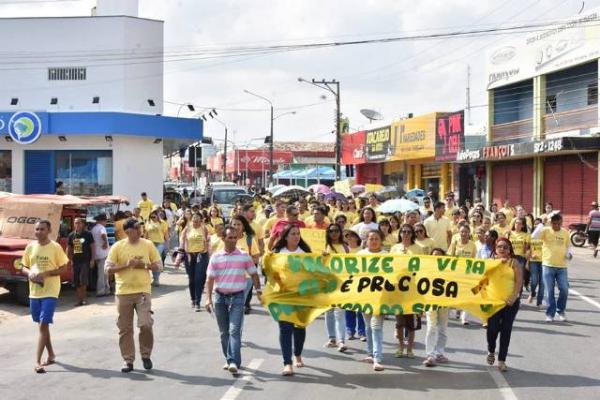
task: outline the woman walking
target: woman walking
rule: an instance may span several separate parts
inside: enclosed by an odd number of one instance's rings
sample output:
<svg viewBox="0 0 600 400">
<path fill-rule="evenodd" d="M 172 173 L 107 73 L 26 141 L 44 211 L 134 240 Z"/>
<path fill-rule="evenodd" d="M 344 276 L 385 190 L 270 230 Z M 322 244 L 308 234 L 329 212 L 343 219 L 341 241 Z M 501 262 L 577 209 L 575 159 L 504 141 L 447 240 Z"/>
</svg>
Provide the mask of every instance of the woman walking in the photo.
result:
<svg viewBox="0 0 600 400">
<path fill-rule="evenodd" d="M 208 231 L 200 214 L 194 214 L 190 224 L 184 229 L 181 235 L 182 243 L 182 247 L 185 253 L 185 266 L 188 277 L 188 286 L 190 294 L 192 308 L 195 308 L 196 312 L 201 312 L 201 299 L 206 279 L 206 273 L 209 259 L 208 254 Z"/>
<path fill-rule="evenodd" d="M 364 318 L 361 312 L 346 310 L 345 315 L 346 331 L 348 336 L 348 340 L 354 340 L 357 334 L 360 341 L 366 341 L 365 326 Z M 348 247 L 350 253 L 356 253 L 362 249 L 362 243 L 360 238 L 356 232 L 349 229 L 343 230 L 344 242 Z"/>
<path fill-rule="evenodd" d="M 498 361 L 497 365 L 500 371 L 507 371 L 506 359 L 510 342 L 513 325 L 515 319 L 520 305 L 520 292 L 522 285 L 521 267 L 515 258 L 513 249 L 510 241 L 506 238 L 499 238 L 496 243 L 494 254 L 494 258 L 502 261 L 500 272 L 502 275 L 499 280 L 510 282 L 510 294 L 505 300 L 506 306 L 488 319 L 487 336 L 488 353 L 486 361 L 489 365 L 493 365 L 496 359 L 495 355 L 496 345 L 499 336 L 499 346 Z"/>
<path fill-rule="evenodd" d="M 154 208 L 150 213 L 148 222 L 145 224 L 144 229 L 146 239 L 152 241 L 161 257 L 163 259 L 163 263 L 160 270 L 152 271 L 153 279 L 152 285 L 158 287 L 160 284 L 159 279 L 162 268 L 164 268 L 164 263 L 163 255 L 165 251 L 165 243 L 168 239 L 168 226 L 166 222 L 160 219 L 158 208 Z"/>
<path fill-rule="evenodd" d="M 464 258 L 475 258 L 477 254 L 477 249 L 475 243 L 471 239 L 471 232 L 468 224 L 463 224 L 459 229 L 459 239 L 452 242 L 448 251 L 448 255 Z M 457 310 L 457 319 L 460 313 L 461 324 L 465 325 L 469 325 L 469 314 L 465 311 Z"/>
<path fill-rule="evenodd" d="M 296 327 L 293 323 L 283 321 L 279 321 L 279 340 L 283 358 L 284 368 L 282 372 L 282 376 L 289 376 L 293 375 L 292 352 L 295 359 L 294 365 L 298 368 L 304 367 L 302 353 L 306 336 L 306 327 Z M 287 225 L 279 237 L 273 248 L 273 253 L 310 253 L 311 249 L 303 240 L 300 235 L 300 231 L 298 227 L 291 225 Z"/>
</svg>

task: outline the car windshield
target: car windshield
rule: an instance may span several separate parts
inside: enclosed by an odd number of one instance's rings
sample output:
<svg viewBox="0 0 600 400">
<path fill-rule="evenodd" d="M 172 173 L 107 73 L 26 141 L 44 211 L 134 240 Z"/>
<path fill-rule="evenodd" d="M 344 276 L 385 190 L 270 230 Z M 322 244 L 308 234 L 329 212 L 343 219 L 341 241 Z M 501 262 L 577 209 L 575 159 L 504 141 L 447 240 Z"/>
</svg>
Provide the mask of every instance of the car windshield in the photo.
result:
<svg viewBox="0 0 600 400">
<path fill-rule="evenodd" d="M 213 202 L 220 204 L 232 204 L 235 200 L 238 195 L 246 193 L 241 189 L 236 190 L 219 190 L 213 192 Z"/>
</svg>

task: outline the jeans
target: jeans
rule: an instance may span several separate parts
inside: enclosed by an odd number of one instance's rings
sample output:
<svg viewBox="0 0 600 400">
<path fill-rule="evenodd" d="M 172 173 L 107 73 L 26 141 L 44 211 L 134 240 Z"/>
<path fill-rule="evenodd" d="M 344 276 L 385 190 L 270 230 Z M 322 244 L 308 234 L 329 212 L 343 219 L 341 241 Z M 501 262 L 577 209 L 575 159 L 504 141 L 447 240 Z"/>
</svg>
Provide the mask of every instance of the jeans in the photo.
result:
<svg viewBox="0 0 600 400">
<path fill-rule="evenodd" d="M 544 285 L 542 277 L 542 266 L 541 262 L 537 261 L 529 261 L 530 281 L 530 292 L 532 297 L 536 298 L 536 305 L 540 306 L 542 303 L 544 295 Z"/>
<path fill-rule="evenodd" d="M 369 356 L 373 357 L 374 361 L 378 363 L 382 363 L 383 353 L 383 333 L 384 315 L 379 315 L 363 314 L 366 328 L 367 348 L 367 352 Z"/>
<path fill-rule="evenodd" d="M 220 333 L 220 338 L 223 355 L 226 359 L 227 363 L 235 363 L 238 368 L 241 364 L 241 335 L 243 319 L 244 303 L 244 291 L 229 295 L 225 295 L 215 292 L 214 307 L 214 311 Z"/>
<path fill-rule="evenodd" d="M 520 265 L 523 279 L 523 286 L 520 291 L 521 294 L 524 286 L 524 288 L 528 288 L 530 284 L 530 271 L 525 268 L 527 261 L 525 257 L 521 256 L 517 256 L 515 257 Z"/>
<path fill-rule="evenodd" d="M 345 343 L 345 320 L 344 316 L 345 314 L 344 310 L 337 308 L 332 308 L 325 313 L 325 317 L 327 332 L 328 336 L 330 340 L 335 340 L 339 343 Z"/>
<path fill-rule="evenodd" d="M 293 342 L 293 353 L 296 357 L 301 356 L 306 336 L 306 328 L 295 327 L 293 323 L 283 321 L 279 321 L 279 338 L 283 359 L 284 366 L 292 364 L 292 340 Z"/>
<path fill-rule="evenodd" d="M 186 272 L 188 276 L 188 284 L 191 300 L 195 305 L 199 305 L 201 302 L 202 293 L 203 293 L 206 280 L 206 276 L 209 258 L 207 253 L 188 253 L 185 264 Z"/>
<path fill-rule="evenodd" d="M 448 314 L 449 312 L 447 308 L 444 308 L 433 311 L 426 312 L 427 327 L 426 336 L 426 356 L 435 358 L 444 354 L 447 338 Z"/>
<path fill-rule="evenodd" d="M 487 333 L 488 353 L 494 353 L 496 348 L 496 340 L 500 334 L 500 346 L 498 360 L 504 362 L 507 356 L 513 324 L 520 306 L 520 301 L 518 300 L 511 306 L 506 306 L 488 319 Z"/>
<path fill-rule="evenodd" d="M 546 311 L 546 316 L 554 317 L 555 313 L 561 314 L 565 312 L 567 302 L 569 285 L 568 284 L 568 277 L 567 268 L 550 267 L 550 266 L 543 265 L 543 279 L 548 307 Z M 558 301 L 555 298 L 555 283 L 557 284 L 559 292 Z"/>
<path fill-rule="evenodd" d="M 346 329 L 349 335 L 354 335 L 355 333 L 359 336 L 365 336 L 365 324 L 363 314 L 359 312 L 350 311 L 346 310 L 345 313 L 345 317 Z"/>
<path fill-rule="evenodd" d="M 164 243 L 154 243 L 154 244 L 164 263 L 164 259 L 162 257 L 165 247 Z M 153 281 L 154 284 L 159 284 L 160 270 L 158 271 L 152 271 Z"/>
</svg>

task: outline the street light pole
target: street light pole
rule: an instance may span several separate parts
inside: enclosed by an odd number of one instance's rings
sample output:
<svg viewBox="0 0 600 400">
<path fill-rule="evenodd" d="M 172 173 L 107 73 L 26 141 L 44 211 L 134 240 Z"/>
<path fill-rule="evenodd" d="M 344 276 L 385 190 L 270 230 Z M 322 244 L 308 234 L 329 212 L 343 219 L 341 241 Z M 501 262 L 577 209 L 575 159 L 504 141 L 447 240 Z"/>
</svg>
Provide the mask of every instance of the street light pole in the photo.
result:
<svg viewBox="0 0 600 400">
<path fill-rule="evenodd" d="M 263 100 L 269 103 L 270 107 L 270 136 L 269 134 L 270 139 L 269 152 L 270 153 L 269 160 L 269 167 L 270 171 L 269 176 L 269 184 L 272 184 L 273 166 L 273 153 L 274 145 L 273 141 L 274 136 L 273 127 L 274 115 L 273 117 L 274 108 L 272 103 L 269 99 L 265 97 L 244 89 L 244 92 L 248 94 Z"/>
<path fill-rule="evenodd" d="M 228 133 L 228 129 L 225 123 L 219 119 L 215 117 L 212 118 L 223 126 L 225 131 L 224 148 L 224 158 L 222 170 L 222 177 L 221 181 L 225 180 L 227 164 L 227 151 Z"/>
<path fill-rule="evenodd" d="M 297 81 L 308 83 L 320 88 L 328 91 L 334 95 L 336 99 L 336 127 L 335 131 L 336 133 L 335 148 L 336 164 L 335 168 L 336 172 L 336 179 L 339 180 L 341 179 L 341 118 L 340 87 L 340 82 L 334 79 L 330 80 L 323 80 L 318 81 L 314 79 L 308 81 L 301 77 Z M 335 84 L 335 90 L 330 86 Z"/>
</svg>

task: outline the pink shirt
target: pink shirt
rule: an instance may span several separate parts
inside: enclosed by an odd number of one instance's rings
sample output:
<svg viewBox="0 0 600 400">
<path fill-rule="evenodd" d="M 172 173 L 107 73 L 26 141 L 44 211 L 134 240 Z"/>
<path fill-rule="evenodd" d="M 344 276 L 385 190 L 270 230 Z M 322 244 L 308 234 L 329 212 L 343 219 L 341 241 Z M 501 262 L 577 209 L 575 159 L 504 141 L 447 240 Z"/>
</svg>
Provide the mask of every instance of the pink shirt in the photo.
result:
<svg viewBox="0 0 600 400">
<path fill-rule="evenodd" d="M 235 293 L 245 290 L 246 286 L 246 273 L 251 275 L 258 272 L 251 257 L 247 253 L 241 252 L 237 247 L 233 252 L 227 253 L 224 249 L 213 254 L 210 259 L 207 271 L 208 277 L 214 278 L 214 290 L 223 293 Z"/>
</svg>

